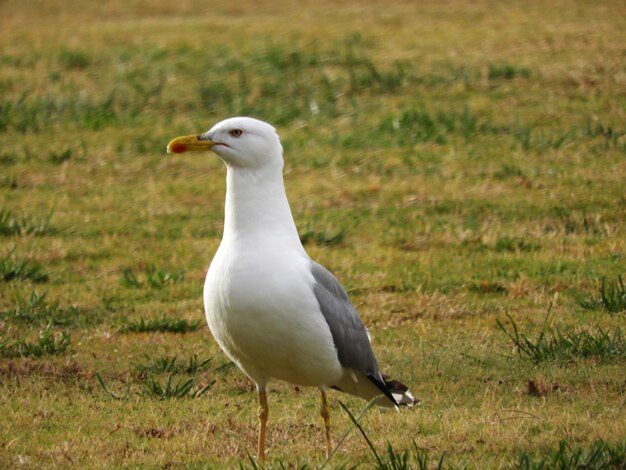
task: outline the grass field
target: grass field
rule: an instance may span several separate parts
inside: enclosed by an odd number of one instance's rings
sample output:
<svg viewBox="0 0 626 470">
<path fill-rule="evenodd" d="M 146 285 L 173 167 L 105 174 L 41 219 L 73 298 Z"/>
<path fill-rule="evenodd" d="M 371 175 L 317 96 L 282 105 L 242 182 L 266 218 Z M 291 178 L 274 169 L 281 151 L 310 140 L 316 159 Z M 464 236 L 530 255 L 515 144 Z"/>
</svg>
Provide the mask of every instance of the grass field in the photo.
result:
<svg viewBox="0 0 626 470">
<path fill-rule="evenodd" d="M 397 413 L 370 409 L 359 422 L 377 457 L 339 402 L 357 415 L 366 403 L 337 392 L 331 395 L 334 438 L 352 431 L 326 467 L 395 468 L 626 468 L 626 236 L 626 4 L 622 1 L 422 1 L 219 2 L 6 0 L 0 6 L 0 468 L 184 468 L 251 467 L 257 432 L 257 399 L 252 385 L 221 353 L 205 325 L 201 297 L 204 274 L 221 237 L 226 171 L 214 155 L 164 156 L 165 145 L 174 136 L 200 132 L 229 115 L 251 115 L 274 123 L 284 140 L 288 196 L 307 252 L 341 278 L 373 336 L 373 344 L 385 372 L 408 383 L 424 405 Z M 317 392 L 277 383 L 270 394 L 269 467 L 314 468 L 324 462 L 324 439 Z"/>
</svg>

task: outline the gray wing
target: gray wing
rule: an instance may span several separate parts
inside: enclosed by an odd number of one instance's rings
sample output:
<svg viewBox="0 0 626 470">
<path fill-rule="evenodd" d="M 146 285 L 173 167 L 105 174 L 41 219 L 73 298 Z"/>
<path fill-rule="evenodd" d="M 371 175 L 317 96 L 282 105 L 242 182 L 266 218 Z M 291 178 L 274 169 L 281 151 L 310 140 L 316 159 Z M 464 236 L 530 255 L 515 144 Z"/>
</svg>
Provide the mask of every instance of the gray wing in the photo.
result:
<svg viewBox="0 0 626 470">
<path fill-rule="evenodd" d="M 311 260 L 311 271 L 315 281 L 314 293 L 320 306 L 321 311 L 330 329 L 335 346 L 337 350 L 340 363 L 345 367 L 354 369 L 370 377 L 382 380 L 366 329 L 355 308 L 350 301 L 346 292 L 339 282 L 329 270 Z"/>
</svg>

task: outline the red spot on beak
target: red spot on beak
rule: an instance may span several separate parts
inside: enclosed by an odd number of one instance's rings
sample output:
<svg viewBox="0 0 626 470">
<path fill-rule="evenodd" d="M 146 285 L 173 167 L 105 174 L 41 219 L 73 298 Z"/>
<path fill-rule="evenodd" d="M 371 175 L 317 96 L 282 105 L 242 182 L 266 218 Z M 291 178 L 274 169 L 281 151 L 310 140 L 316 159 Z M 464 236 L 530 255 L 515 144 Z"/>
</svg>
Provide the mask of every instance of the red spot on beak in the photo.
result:
<svg viewBox="0 0 626 470">
<path fill-rule="evenodd" d="M 186 145 L 181 143 L 175 143 L 171 144 L 168 150 L 172 153 L 184 153 L 186 150 Z"/>
</svg>

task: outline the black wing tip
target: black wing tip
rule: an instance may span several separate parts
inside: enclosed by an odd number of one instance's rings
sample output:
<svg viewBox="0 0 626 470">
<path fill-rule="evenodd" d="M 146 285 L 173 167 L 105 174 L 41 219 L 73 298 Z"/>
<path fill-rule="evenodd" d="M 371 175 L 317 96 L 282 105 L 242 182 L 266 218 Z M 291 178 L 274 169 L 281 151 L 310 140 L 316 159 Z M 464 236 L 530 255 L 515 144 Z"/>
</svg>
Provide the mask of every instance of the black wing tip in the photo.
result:
<svg viewBox="0 0 626 470">
<path fill-rule="evenodd" d="M 387 385 L 385 381 L 381 376 L 377 376 L 370 374 L 366 375 L 370 381 L 390 400 L 395 407 L 401 406 L 396 399 Z"/>
<path fill-rule="evenodd" d="M 379 377 L 372 375 L 368 375 L 368 377 L 383 393 L 392 403 L 395 407 L 404 406 L 411 407 L 421 404 L 420 400 L 415 398 L 409 390 L 407 386 L 396 380 L 391 379 L 387 376 L 383 375 Z"/>
</svg>

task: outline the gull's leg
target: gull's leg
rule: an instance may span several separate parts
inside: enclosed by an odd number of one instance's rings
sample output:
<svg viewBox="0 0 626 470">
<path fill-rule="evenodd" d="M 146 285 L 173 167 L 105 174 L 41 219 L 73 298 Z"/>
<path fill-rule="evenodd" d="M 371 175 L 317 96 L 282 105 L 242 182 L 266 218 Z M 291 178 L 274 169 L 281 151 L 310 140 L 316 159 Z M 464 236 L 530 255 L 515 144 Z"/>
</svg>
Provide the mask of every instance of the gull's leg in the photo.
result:
<svg viewBox="0 0 626 470">
<path fill-rule="evenodd" d="M 326 454 L 327 458 L 330 455 L 332 448 L 331 436 L 330 431 L 330 418 L 327 400 L 325 388 L 321 388 L 321 400 L 322 398 L 321 407 L 321 416 L 324 420 L 326 441 Z"/>
<path fill-rule="evenodd" d="M 268 415 L 268 408 L 266 392 L 264 389 L 258 388 L 259 404 L 259 420 L 260 424 L 258 440 L 258 459 L 263 460 L 265 459 L 265 442 L 266 426 Z"/>
</svg>

